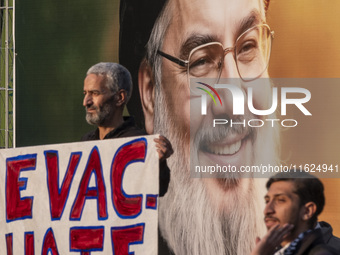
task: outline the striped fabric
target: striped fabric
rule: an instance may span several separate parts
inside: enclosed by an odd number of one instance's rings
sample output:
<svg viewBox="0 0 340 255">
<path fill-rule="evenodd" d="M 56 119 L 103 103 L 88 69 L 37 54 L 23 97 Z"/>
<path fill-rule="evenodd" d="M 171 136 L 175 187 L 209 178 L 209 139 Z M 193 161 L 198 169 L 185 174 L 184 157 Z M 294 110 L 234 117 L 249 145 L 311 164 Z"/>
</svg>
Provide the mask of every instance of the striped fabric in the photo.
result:
<svg viewBox="0 0 340 255">
<path fill-rule="evenodd" d="M 313 230 L 307 230 L 307 231 L 300 233 L 298 237 L 294 240 L 291 243 L 288 248 L 284 251 L 284 255 L 292 255 L 296 254 L 296 253 L 301 245 L 301 241 L 302 241 L 306 234 L 310 233 Z"/>
</svg>

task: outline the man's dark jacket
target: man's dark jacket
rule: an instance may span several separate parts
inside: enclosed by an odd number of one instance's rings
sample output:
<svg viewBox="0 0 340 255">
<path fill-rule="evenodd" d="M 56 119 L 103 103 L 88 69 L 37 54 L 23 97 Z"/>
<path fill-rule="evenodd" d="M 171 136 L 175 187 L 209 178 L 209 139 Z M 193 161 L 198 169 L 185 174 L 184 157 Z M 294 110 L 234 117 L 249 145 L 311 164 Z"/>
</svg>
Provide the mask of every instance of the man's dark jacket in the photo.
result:
<svg viewBox="0 0 340 255">
<path fill-rule="evenodd" d="M 314 230 L 306 235 L 303 239 L 301 245 L 296 254 L 297 255 L 335 255 L 339 254 L 334 248 L 326 244 L 323 238 L 322 232 L 321 229 L 314 229 Z"/>
<path fill-rule="evenodd" d="M 340 238 L 337 237 L 333 235 L 333 230 L 330 224 L 326 222 L 322 221 L 320 222 L 319 222 L 324 240 L 326 244 L 336 249 L 338 253 L 339 255 L 340 253 Z"/>
</svg>

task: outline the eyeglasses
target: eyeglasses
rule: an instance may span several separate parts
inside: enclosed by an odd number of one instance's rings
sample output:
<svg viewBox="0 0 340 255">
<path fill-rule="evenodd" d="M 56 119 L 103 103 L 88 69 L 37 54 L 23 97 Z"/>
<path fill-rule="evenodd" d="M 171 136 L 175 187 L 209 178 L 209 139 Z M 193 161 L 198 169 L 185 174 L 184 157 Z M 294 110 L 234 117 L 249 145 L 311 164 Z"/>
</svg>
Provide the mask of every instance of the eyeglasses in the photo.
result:
<svg viewBox="0 0 340 255">
<path fill-rule="evenodd" d="M 224 57 L 230 52 L 232 52 L 240 78 L 245 81 L 251 81 L 260 77 L 267 68 L 270 56 L 272 39 L 274 38 L 274 33 L 267 24 L 261 24 L 250 28 L 244 32 L 237 38 L 233 47 L 224 48 L 222 44 L 218 42 L 213 42 L 201 45 L 191 50 L 188 60 L 183 60 L 170 55 L 158 50 L 157 53 L 163 57 L 183 67 L 187 67 L 188 84 L 190 84 L 189 79 L 192 78 L 216 78 L 216 84 L 220 78 L 224 63 Z"/>
</svg>

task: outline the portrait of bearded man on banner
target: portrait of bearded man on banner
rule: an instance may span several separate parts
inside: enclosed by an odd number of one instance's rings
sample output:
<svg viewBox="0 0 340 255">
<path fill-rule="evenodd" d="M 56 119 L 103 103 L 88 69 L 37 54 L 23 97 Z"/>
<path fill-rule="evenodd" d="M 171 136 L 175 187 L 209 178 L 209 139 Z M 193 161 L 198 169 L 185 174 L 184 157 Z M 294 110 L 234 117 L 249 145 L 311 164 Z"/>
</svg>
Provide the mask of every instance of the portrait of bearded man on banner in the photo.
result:
<svg viewBox="0 0 340 255">
<path fill-rule="evenodd" d="M 197 154 L 197 160 L 208 161 L 216 160 L 227 165 L 255 165 L 265 162 L 275 165 L 278 161 L 277 151 L 278 137 L 278 129 L 270 126 L 257 129 L 227 126 L 217 132 L 208 133 L 204 119 L 195 119 L 195 127 L 191 126 L 190 109 L 191 101 L 196 99 L 191 97 L 189 79 L 195 77 L 192 73 L 192 56 L 202 49 L 209 49 L 213 46 L 222 61 L 212 67 L 216 74 L 214 78 L 236 78 L 239 86 L 246 95 L 249 84 L 247 80 L 247 70 L 242 69 L 239 56 L 250 48 L 265 44 L 266 57 L 262 70 L 257 70 L 252 80 L 268 77 L 267 67 L 270 53 L 270 45 L 273 34 L 266 22 L 266 12 L 270 1 L 256 0 L 153 0 L 121 0 L 120 9 L 120 38 L 119 53 L 120 63 L 129 69 L 134 80 L 134 92 L 128 108 L 131 115 L 140 116 L 143 108 L 145 128 L 148 134 L 158 133 L 167 137 L 173 145 L 174 153 L 168 162 L 172 174 L 168 193 L 160 200 L 159 223 L 161 235 L 159 245 L 159 254 L 167 254 L 166 248 L 178 255 L 201 254 L 233 254 L 245 255 L 250 253 L 255 244 L 255 238 L 265 233 L 265 227 L 262 222 L 262 203 L 265 192 L 265 179 L 234 176 L 227 178 L 190 178 L 190 155 Z M 231 94 L 223 90 L 220 94 L 225 105 L 217 110 L 209 106 L 209 115 L 213 118 L 237 119 L 233 116 Z M 253 103 L 256 109 L 267 109 L 271 92 L 271 86 L 269 82 L 253 92 Z M 251 36 L 254 31 L 261 31 L 261 39 L 251 39 L 242 46 L 239 42 Z M 202 150 L 202 143 L 208 144 L 208 150 Z M 258 120 L 264 116 L 255 116 Z M 161 247 L 166 243 L 167 248 Z M 141 105 L 136 102 L 140 100 Z"/>
</svg>

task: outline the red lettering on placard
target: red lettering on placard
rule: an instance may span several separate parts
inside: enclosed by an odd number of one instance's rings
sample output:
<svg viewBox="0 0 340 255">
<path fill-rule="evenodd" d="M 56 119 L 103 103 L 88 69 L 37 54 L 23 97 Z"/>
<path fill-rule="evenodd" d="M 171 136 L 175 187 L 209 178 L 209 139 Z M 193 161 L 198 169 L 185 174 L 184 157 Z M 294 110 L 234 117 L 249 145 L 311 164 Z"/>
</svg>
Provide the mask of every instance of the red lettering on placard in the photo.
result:
<svg viewBox="0 0 340 255">
<path fill-rule="evenodd" d="M 124 191 L 122 185 L 123 181 L 123 177 L 126 167 L 130 164 L 136 162 L 144 162 L 146 155 L 147 143 L 145 138 L 141 138 L 132 141 L 121 146 L 117 151 L 114 158 L 111 170 L 112 197 L 114 208 L 117 214 L 122 218 L 134 218 L 138 216 L 141 212 L 142 208 L 142 195 L 127 195 Z"/>
<path fill-rule="evenodd" d="M 6 218 L 7 222 L 25 218 L 32 218 L 32 211 L 33 197 L 20 198 L 20 191 L 26 189 L 27 182 L 27 178 L 20 178 L 20 172 L 22 171 L 35 170 L 36 164 L 36 160 L 37 154 L 30 154 L 32 155 L 27 155 L 10 158 L 6 160 L 7 165 L 6 178 Z"/>
<path fill-rule="evenodd" d="M 102 251 L 103 249 L 104 233 L 104 227 L 74 227 L 70 229 L 70 251 L 76 251 L 81 252 L 82 255 L 90 254 L 91 251 Z"/>
<path fill-rule="evenodd" d="M 34 233 L 32 232 L 25 232 L 25 255 L 34 255 Z"/>
<path fill-rule="evenodd" d="M 81 153 L 79 152 L 71 154 L 70 159 L 61 188 L 59 188 L 59 173 L 58 152 L 54 151 L 45 151 L 45 156 L 47 172 L 47 181 L 50 201 L 51 219 L 54 220 L 59 220 L 61 217 L 66 204 L 67 199 L 69 194 L 71 185 L 81 157 Z"/>
<path fill-rule="evenodd" d="M 7 234 L 6 235 L 6 241 L 7 251 L 7 255 L 13 255 L 13 234 L 11 233 Z"/>
<path fill-rule="evenodd" d="M 157 199 L 158 195 L 154 195 L 148 194 L 146 197 L 146 208 L 148 209 L 152 209 L 156 210 L 157 208 Z"/>
<path fill-rule="evenodd" d="M 81 216 L 85 203 L 85 199 L 97 199 L 98 219 L 101 220 L 107 219 L 108 215 L 107 213 L 106 196 L 106 192 L 104 180 L 99 152 L 96 146 L 92 149 L 89 158 L 85 171 L 81 180 L 78 192 L 71 210 L 70 216 L 70 220 L 80 220 Z M 88 187 L 92 173 L 95 175 L 96 187 Z"/>
<path fill-rule="evenodd" d="M 58 248 L 57 250 L 57 246 L 52 228 L 49 228 L 46 232 L 43 242 L 42 251 L 42 255 L 52 254 L 53 255 L 59 255 Z"/>
<path fill-rule="evenodd" d="M 129 245 L 138 244 L 142 244 L 143 240 L 145 224 L 141 223 L 142 224 L 131 225 L 133 226 L 115 227 L 111 228 L 111 234 L 113 250 L 113 254 L 118 255 L 126 255 L 131 254 L 133 253 L 129 253 Z"/>
</svg>

